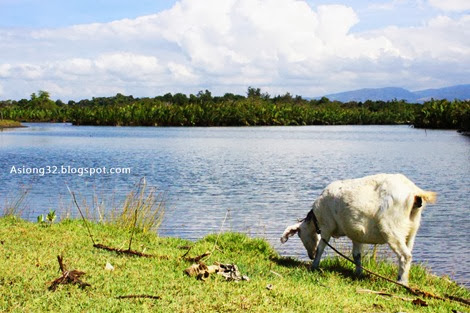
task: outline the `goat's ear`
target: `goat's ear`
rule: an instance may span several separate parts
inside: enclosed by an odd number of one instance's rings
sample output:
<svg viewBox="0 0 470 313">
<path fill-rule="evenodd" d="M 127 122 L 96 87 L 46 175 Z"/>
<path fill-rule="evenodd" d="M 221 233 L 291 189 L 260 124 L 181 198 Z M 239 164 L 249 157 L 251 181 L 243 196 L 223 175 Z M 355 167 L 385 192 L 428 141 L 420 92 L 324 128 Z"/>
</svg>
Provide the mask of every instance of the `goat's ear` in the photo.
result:
<svg viewBox="0 0 470 313">
<path fill-rule="evenodd" d="M 287 227 L 282 236 L 280 239 L 281 241 L 281 243 L 285 243 L 288 239 L 288 238 L 292 236 L 298 232 L 301 224 L 301 222 L 298 223 Z"/>
</svg>

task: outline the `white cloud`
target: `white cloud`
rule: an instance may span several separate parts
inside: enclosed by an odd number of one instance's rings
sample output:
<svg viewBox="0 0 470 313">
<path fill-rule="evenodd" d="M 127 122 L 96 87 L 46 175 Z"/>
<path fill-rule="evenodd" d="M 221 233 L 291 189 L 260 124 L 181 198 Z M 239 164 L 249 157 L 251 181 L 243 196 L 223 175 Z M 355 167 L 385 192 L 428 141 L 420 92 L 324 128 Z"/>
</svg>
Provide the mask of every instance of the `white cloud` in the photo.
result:
<svg viewBox="0 0 470 313">
<path fill-rule="evenodd" d="M 444 11 L 454 11 L 461 12 L 470 10 L 470 1 L 466 0 L 429 0 L 429 4 L 434 7 L 435 7 Z"/>
<path fill-rule="evenodd" d="M 89 59 L 81 58 L 71 58 L 57 63 L 55 67 L 58 72 L 68 75 L 74 75 L 78 76 L 85 75 L 92 75 L 95 68 L 93 61 Z"/>
<path fill-rule="evenodd" d="M 184 65 L 171 62 L 168 64 L 168 68 L 172 76 L 176 82 L 187 83 L 197 83 L 197 81 L 198 77 L 192 72 L 190 68 Z"/>
<path fill-rule="evenodd" d="M 95 67 L 99 70 L 125 79 L 138 80 L 144 80 L 148 79 L 150 75 L 157 75 L 161 73 L 162 69 L 158 62 L 157 58 L 153 56 L 138 55 L 131 53 L 114 53 L 102 55 L 94 61 Z"/>
<path fill-rule="evenodd" d="M 0 64 L 0 78 L 4 77 L 8 77 L 10 75 L 11 65 L 9 64 Z"/>
<path fill-rule="evenodd" d="M 23 97 L 39 89 L 49 90 L 53 97 L 86 98 L 119 92 L 143 96 L 152 96 L 159 92 L 192 92 L 206 88 L 223 92 L 244 92 L 248 85 L 262 87 L 272 93 L 288 91 L 309 96 L 352 88 L 396 85 L 410 88 L 427 87 L 440 83 L 447 85 L 461 82 L 470 70 L 470 15 L 436 17 L 420 27 L 390 27 L 356 34 L 350 30 L 361 21 L 353 8 L 343 5 L 320 5 L 314 8 L 303 1 L 291 0 L 181 0 L 171 9 L 157 14 L 105 23 L 86 24 L 57 29 L 23 30 L 0 30 L 0 75 L 5 89 L 4 96 L 15 98 Z M 453 68 L 453 74 L 449 72 L 446 68 Z"/>
<path fill-rule="evenodd" d="M 394 46 L 398 48 L 402 57 L 409 60 L 446 61 L 454 62 L 457 64 L 470 60 L 470 14 L 457 19 L 453 19 L 445 16 L 439 16 L 430 20 L 424 27 L 404 28 L 391 27 L 379 32 L 392 41 Z M 466 66 L 462 63 L 461 66 Z"/>
</svg>

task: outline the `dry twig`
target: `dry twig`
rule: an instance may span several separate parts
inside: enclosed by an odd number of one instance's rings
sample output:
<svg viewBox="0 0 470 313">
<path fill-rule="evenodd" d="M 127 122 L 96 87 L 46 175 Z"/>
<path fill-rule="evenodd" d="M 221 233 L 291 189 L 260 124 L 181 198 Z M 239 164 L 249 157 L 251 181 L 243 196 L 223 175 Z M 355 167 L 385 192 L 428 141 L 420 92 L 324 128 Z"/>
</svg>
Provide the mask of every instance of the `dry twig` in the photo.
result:
<svg viewBox="0 0 470 313">
<path fill-rule="evenodd" d="M 72 197 L 75 204 L 82 218 L 83 222 L 84 222 L 88 232 L 89 236 L 90 237 L 93 244 L 94 246 L 95 244 L 95 242 L 90 229 L 88 223 L 83 214 L 79 206 L 75 196 L 74 191 L 73 193 L 67 185 L 67 188 Z"/>
<path fill-rule="evenodd" d="M 122 296 L 115 297 L 118 299 L 129 299 L 144 298 L 158 300 L 162 298 L 160 296 L 148 295 L 124 295 Z"/>
<path fill-rule="evenodd" d="M 127 249 L 122 249 L 110 247 L 102 244 L 94 244 L 93 247 L 100 249 L 101 249 L 118 253 L 119 254 L 124 254 L 137 256 L 144 257 L 156 257 L 155 255 L 147 254 L 133 250 Z"/>
<path fill-rule="evenodd" d="M 406 298 L 397 296 L 390 293 L 380 291 L 376 291 L 367 289 L 357 289 L 356 291 L 359 293 L 366 293 L 375 294 L 388 297 L 396 298 L 401 300 L 404 301 L 413 303 L 415 305 L 420 306 L 427 307 L 428 305 L 425 301 L 419 298 L 414 299 L 410 298 Z"/>
<path fill-rule="evenodd" d="M 190 262 L 194 262 L 197 263 L 204 258 L 205 258 L 211 255 L 211 252 L 207 251 L 206 252 L 198 256 L 194 257 L 186 257 L 183 259 Z"/>
<path fill-rule="evenodd" d="M 82 288 L 92 285 L 82 281 L 80 278 L 82 276 L 86 273 L 81 271 L 76 270 L 68 271 L 63 263 L 63 258 L 60 256 L 57 257 L 60 269 L 62 273 L 61 277 L 58 278 L 51 282 L 51 285 L 49 286 L 49 290 L 54 291 L 55 291 L 60 284 L 78 284 Z"/>
</svg>

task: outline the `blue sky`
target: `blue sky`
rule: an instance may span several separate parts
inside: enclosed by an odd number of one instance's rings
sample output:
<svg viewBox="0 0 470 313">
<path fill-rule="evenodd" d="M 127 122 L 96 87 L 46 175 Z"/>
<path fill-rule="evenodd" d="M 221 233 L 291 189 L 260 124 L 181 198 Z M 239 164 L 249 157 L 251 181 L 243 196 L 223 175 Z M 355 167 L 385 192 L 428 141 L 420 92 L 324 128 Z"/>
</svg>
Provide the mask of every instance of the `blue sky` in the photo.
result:
<svg viewBox="0 0 470 313">
<path fill-rule="evenodd" d="M 113 95 L 118 92 L 140 96 L 152 96 L 168 92 L 194 93 L 202 89 L 210 89 L 215 95 L 227 92 L 244 93 L 248 86 L 259 87 L 273 95 L 288 92 L 305 96 L 316 96 L 358 88 L 394 86 L 415 90 L 470 83 L 470 0 L 408 0 L 358 1 L 241 0 L 143 0 L 139 1 L 109 0 L 80 1 L 36 0 L 0 0 L 0 99 L 17 99 L 27 97 L 38 90 L 48 90 L 53 98 L 76 99 Z"/>
<path fill-rule="evenodd" d="M 174 0 L 141 0 L 137 1 L 121 0 L 94 0 L 72 1 L 50 0 L 0 0 L 0 27 L 31 27 L 35 28 L 46 27 L 59 27 L 97 22 L 103 23 L 126 18 L 134 18 L 144 15 L 148 15 L 169 9 L 178 1 Z M 343 4 L 354 7 L 362 22 L 356 26 L 354 30 L 364 30 L 388 25 L 407 26 L 418 26 L 433 16 L 439 14 L 439 9 L 418 1 L 366 1 L 362 0 L 352 1 L 310 1 L 309 5 L 314 7 L 320 4 Z"/>
<path fill-rule="evenodd" d="M 103 23 L 126 18 L 135 18 L 139 16 L 151 14 L 171 8 L 176 1 L 172 0 L 140 0 L 136 1 L 122 0 L 92 0 L 74 1 L 52 0 L 0 0 L 0 27 L 31 27 L 35 28 L 46 27 L 59 27 L 97 22 Z"/>
</svg>

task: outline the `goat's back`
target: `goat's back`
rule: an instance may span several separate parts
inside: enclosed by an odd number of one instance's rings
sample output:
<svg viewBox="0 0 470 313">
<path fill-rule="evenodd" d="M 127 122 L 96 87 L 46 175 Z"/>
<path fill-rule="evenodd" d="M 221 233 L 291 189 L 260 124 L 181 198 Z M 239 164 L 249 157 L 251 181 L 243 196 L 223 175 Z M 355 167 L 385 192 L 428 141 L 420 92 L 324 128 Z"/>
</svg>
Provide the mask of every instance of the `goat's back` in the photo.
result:
<svg viewBox="0 0 470 313">
<path fill-rule="evenodd" d="M 339 236 L 346 235 L 350 237 L 370 237 L 364 241 L 382 241 L 377 237 L 380 232 L 380 223 L 385 220 L 401 225 L 414 228 L 419 226 L 419 215 L 426 202 L 435 202 L 435 193 L 422 190 L 405 176 L 401 174 L 377 174 L 361 178 L 336 181 L 327 186 L 318 200 L 314 203 L 314 207 L 321 211 L 320 215 L 324 218 L 324 223 L 330 224 L 331 229 L 334 229 L 333 234 Z M 411 227 L 410 223 L 417 224 Z"/>
</svg>

